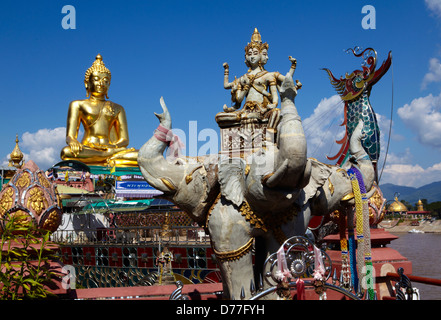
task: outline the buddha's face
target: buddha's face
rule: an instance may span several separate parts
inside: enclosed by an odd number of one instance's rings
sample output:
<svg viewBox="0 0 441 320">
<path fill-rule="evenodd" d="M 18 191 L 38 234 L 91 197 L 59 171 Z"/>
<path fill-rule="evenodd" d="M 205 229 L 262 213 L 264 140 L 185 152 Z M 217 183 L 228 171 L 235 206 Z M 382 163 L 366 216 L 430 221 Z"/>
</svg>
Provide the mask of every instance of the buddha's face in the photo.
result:
<svg viewBox="0 0 441 320">
<path fill-rule="evenodd" d="M 253 66 L 257 66 L 261 58 L 261 54 L 260 51 L 256 48 L 250 48 L 247 53 L 246 58 L 250 65 Z"/>
<path fill-rule="evenodd" d="M 93 94 L 91 95 L 100 96 L 106 96 L 110 85 L 110 78 L 108 73 L 94 71 L 90 76 L 88 86 L 88 90 Z"/>
</svg>

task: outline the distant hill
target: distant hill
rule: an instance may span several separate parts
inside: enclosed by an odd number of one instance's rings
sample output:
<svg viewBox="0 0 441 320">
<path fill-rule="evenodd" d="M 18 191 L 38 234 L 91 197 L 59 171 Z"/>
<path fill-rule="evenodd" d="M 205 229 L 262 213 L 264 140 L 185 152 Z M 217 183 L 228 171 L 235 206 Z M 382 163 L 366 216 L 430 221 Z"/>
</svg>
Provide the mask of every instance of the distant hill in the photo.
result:
<svg viewBox="0 0 441 320">
<path fill-rule="evenodd" d="M 399 200 L 405 200 L 414 206 L 418 201 L 420 199 L 427 199 L 428 203 L 436 202 L 437 201 L 441 201 L 441 181 L 428 184 L 418 188 L 402 186 L 392 184 L 388 183 L 379 186 L 383 194 L 387 201 L 394 200 L 395 193 L 399 193 Z"/>
</svg>

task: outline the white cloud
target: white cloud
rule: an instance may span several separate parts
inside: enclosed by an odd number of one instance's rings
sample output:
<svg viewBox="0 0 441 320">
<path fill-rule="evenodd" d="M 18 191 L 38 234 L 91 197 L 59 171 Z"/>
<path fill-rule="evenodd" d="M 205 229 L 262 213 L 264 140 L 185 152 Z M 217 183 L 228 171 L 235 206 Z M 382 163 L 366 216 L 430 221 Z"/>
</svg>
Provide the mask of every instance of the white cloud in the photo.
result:
<svg viewBox="0 0 441 320">
<path fill-rule="evenodd" d="M 425 2 L 427 6 L 433 13 L 439 17 L 441 17 L 441 0 L 425 0 Z"/>
<path fill-rule="evenodd" d="M 32 160 L 43 170 L 45 170 L 61 160 L 60 155 L 61 149 L 66 145 L 65 141 L 66 127 L 59 127 L 54 129 L 41 129 L 34 133 L 26 132 L 22 135 L 19 145 L 25 156 L 25 161 Z"/>
<path fill-rule="evenodd" d="M 441 150 L 441 94 L 434 97 L 431 93 L 428 96 L 415 99 L 409 104 L 407 104 L 397 110 L 398 115 L 409 128 L 416 133 L 419 141 L 423 144 Z"/>
<path fill-rule="evenodd" d="M 424 76 L 423 81 L 421 87 L 421 89 L 426 89 L 428 84 L 432 83 L 433 82 L 437 82 L 441 81 L 441 65 L 440 61 L 436 58 L 432 58 L 429 62 L 429 72 Z"/>
<path fill-rule="evenodd" d="M 410 150 L 410 148 L 406 148 L 404 152 L 401 152 L 397 154 L 395 153 L 388 153 L 386 161 L 386 165 L 390 165 L 395 164 L 393 165 L 400 164 L 409 164 L 412 162 L 413 156 Z"/>
<path fill-rule="evenodd" d="M 419 187 L 437 181 L 441 181 L 441 163 L 437 163 L 427 168 L 424 168 L 417 164 L 416 165 L 408 164 L 393 164 L 387 165 L 384 169 L 381 184 L 392 183 L 398 185 L 414 187 Z"/>
<path fill-rule="evenodd" d="M 339 125 L 343 122 L 343 103 L 339 95 L 335 95 L 329 98 L 323 98 L 314 110 L 313 114 L 302 121 L 307 141 L 308 157 L 313 157 L 321 161 L 330 163 L 326 158 L 326 156 L 333 156 L 339 149 L 340 145 L 337 145 L 335 141 L 341 139 L 344 134 L 344 128 Z"/>
<path fill-rule="evenodd" d="M 40 129 L 34 133 L 26 132 L 22 135 L 21 144 L 25 148 L 35 148 L 40 149 L 46 147 L 53 147 L 54 145 L 65 144 L 65 140 L 66 128 L 64 127 L 60 127 L 53 129 Z"/>
</svg>

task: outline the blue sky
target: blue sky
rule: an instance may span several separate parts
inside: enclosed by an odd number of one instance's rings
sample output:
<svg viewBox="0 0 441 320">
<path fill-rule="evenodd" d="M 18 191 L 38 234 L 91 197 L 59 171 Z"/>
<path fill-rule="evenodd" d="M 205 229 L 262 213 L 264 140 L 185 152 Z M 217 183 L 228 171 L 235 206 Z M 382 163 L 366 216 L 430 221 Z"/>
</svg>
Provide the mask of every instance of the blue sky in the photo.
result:
<svg viewBox="0 0 441 320">
<path fill-rule="evenodd" d="M 327 163 L 325 156 L 334 154 L 339 148 L 334 141 L 341 134 L 342 106 L 325 72 L 319 69 L 330 68 L 337 77 L 359 68 L 362 61 L 343 51 L 358 46 L 363 48 L 372 47 L 377 51 L 380 65 L 390 50 L 393 55 L 393 67 L 372 89 L 371 102 L 380 122 L 383 142 L 380 170 L 386 153 L 391 118 L 393 124 L 386 164 L 381 181 L 417 187 L 441 179 L 441 0 L 341 1 L 183 1 L 83 1 L 68 0 L 46 1 L 15 1 L 3 0 L 0 4 L 0 106 L 3 117 L 0 134 L 0 161 L 4 165 L 15 144 L 15 134 L 19 135 L 21 150 L 44 170 L 59 161 L 59 152 L 64 145 L 67 110 L 70 101 L 85 98 L 84 73 L 99 52 L 113 76 L 108 98 L 126 107 L 131 147 L 140 148 L 150 137 L 158 123 L 152 112 L 161 112 L 159 100 L 162 95 L 172 114 L 174 127 L 189 133 L 189 123 L 196 123 L 198 132 L 207 128 L 219 132 L 214 117 L 230 99 L 230 93 L 223 88 L 223 62 L 229 62 L 231 79 L 247 72 L 244 62 L 244 48 L 256 26 L 269 46 L 269 60 L 265 69 L 285 73 L 289 70 L 288 56 L 294 56 L 298 62 L 295 78 L 304 84 L 296 99 L 296 105 L 304 122 L 308 141 L 308 155 Z M 66 5 L 74 6 L 76 14 L 76 29 L 63 30 L 61 23 L 64 16 L 61 9 Z M 376 29 L 362 29 L 362 7 L 371 4 L 375 9 Z M 205 143 L 199 140 L 198 148 Z"/>
</svg>

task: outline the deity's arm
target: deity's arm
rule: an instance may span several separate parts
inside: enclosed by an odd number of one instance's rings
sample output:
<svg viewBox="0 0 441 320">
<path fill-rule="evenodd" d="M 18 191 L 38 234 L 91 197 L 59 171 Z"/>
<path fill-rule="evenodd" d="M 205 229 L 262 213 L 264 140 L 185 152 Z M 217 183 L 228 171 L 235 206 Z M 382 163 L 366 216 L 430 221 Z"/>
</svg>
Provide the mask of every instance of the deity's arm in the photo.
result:
<svg viewBox="0 0 441 320">
<path fill-rule="evenodd" d="M 233 88 L 236 83 L 236 79 L 232 82 L 230 84 L 229 79 L 229 67 L 228 63 L 224 63 L 223 65 L 224 69 L 224 87 L 225 89 L 229 89 Z"/>
<path fill-rule="evenodd" d="M 238 79 L 237 91 L 236 89 L 235 95 L 235 99 L 236 103 L 240 106 L 240 105 L 245 97 L 246 97 L 250 88 L 249 81 L 248 77 L 245 75 Z"/>
<path fill-rule="evenodd" d="M 297 63 L 296 59 L 289 56 L 289 61 L 290 59 L 291 65 L 289 72 L 288 70 L 287 76 L 293 77 L 294 73 L 296 69 L 296 65 Z M 285 78 L 285 76 L 284 76 L 278 72 L 274 72 L 274 75 L 279 85 L 280 84 L 281 84 Z"/>
<path fill-rule="evenodd" d="M 72 101 L 69 106 L 67 119 L 66 138 L 66 142 L 70 147 L 73 153 L 77 155 L 82 149 L 82 145 L 78 140 L 78 134 L 81 121 L 81 107 L 79 101 Z"/>
<path fill-rule="evenodd" d="M 290 71 L 289 69 L 287 76 L 293 77 L 296 67 L 297 62 L 296 59 L 291 56 L 289 56 L 289 59 L 291 63 Z"/>
<path fill-rule="evenodd" d="M 128 146 L 129 142 L 128 128 L 126 116 L 124 109 L 120 106 L 118 106 L 119 108 L 118 116 L 115 122 L 115 127 L 117 135 L 117 140 L 113 142 L 116 148 L 124 148 Z"/>
<path fill-rule="evenodd" d="M 270 87 L 271 101 L 272 103 L 268 105 L 268 108 L 272 109 L 276 107 L 277 107 L 279 98 L 278 99 L 278 94 L 277 85 L 276 81 L 272 82 L 271 81 Z"/>
</svg>

